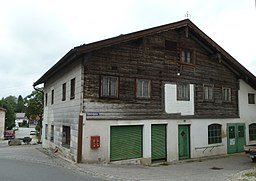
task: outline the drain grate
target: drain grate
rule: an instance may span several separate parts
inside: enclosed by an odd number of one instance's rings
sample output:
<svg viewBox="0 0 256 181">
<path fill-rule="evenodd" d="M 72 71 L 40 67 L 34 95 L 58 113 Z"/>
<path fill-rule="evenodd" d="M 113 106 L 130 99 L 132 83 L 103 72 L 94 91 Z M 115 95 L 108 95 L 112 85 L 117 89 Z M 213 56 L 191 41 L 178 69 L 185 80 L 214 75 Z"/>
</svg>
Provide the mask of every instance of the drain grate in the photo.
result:
<svg viewBox="0 0 256 181">
<path fill-rule="evenodd" d="M 209 169 L 216 170 L 222 170 L 224 168 L 217 167 L 213 167 Z"/>
</svg>

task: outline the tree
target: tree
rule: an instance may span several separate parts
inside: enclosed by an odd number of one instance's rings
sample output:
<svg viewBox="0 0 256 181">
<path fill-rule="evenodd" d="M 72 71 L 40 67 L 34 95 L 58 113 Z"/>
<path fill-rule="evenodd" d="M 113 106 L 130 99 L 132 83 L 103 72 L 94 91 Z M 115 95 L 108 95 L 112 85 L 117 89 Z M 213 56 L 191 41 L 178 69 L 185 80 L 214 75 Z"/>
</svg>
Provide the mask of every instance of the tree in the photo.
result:
<svg viewBox="0 0 256 181">
<path fill-rule="evenodd" d="M 9 129 L 8 130 L 12 129 L 15 125 L 15 118 L 16 118 L 14 109 L 13 104 L 13 99 L 10 99 L 10 97 L 14 97 L 15 96 L 10 96 L 8 97 L 4 99 L 4 97 L 1 101 L 0 99 L 0 104 L 5 110 L 6 108 L 5 123 L 5 129 Z"/>
<path fill-rule="evenodd" d="M 16 112 L 19 113 L 24 113 L 25 110 L 24 105 L 24 101 L 22 96 L 20 95 L 19 95 L 16 107 Z"/>
<path fill-rule="evenodd" d="M 41 142 L 41 133 L 42 127 L 43 109 L 43 88 L 39 88 L 39 89 L 34 91 L 29 95 L 24 98 L 25 112 L 25 114 L 30 121 L 33 120 L 37 120 L 38 122 L 37 127 L 36 125 L 36 130 L 39 132 L 38 137 L 38 142 Z"/>
</svg>

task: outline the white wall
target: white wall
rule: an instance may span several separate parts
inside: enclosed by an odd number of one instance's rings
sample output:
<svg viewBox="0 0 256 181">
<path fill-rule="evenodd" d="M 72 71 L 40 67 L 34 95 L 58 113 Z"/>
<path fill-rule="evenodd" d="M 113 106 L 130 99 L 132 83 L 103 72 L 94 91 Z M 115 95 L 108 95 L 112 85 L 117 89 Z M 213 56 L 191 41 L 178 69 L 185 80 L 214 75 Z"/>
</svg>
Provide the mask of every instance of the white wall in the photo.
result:
<svg viewBox="0 0 256 181">
<path fill-rule="evenodd" d="M 45 136 L 45 124 L 48 124 L 48 140 L 43 139 L 43 147 L 51 147 L 56 148 L 54 146 L 61 147 L 62 143 L 62 125 L 70 126 L 70 134 L 71 136 L 70 149 L 62 148 L 62 152 L 69 157 L 75 157 L 71 159 L 76 159 L 77 147 L 78 124 L 79 116 L 81 110 L 82 82 L 82 68 L 81 63 L 82 62 L 78 61 L 64 69 L 57 75 L 50 80 L 45 83 L 44 88 L 44 94 L 47 93 L 48 95 L 48 101 L 47 106 L 44 107 L 44 114 L 43 125 L 42 138 L 46 137 Z M 70 81 L 75 77 L 75 99 L 70 100 Z M 66 82 L 66 100 L 62 102 L 62 85 Z M 50 140 L 50 135 L 51 125 L 54 125 L 54 145 Z M 54 104 L 51 104 L 51 91 L 54 90 Z"/>
<path fill-rule="evenodd" d="M 113 121 L 109 120 L 101 121 L 97 120 L 93 121 L 86 120 L 86 116 L 84 115 L 83 147 L 83 161 L 88 162 L 110 162 L 110 126 L 125 125 L 143 125 L 143 159 L 151 158 L 151 124 L 167 124 L 167 160 L 169 162 L 178 160 L 178 125 L 190 125 L 190 150 L 191 158 L 198 158 L 208 156 L 227 154 L 227 144 L 226 127 L 227 123 L 239 123 L 242 121 L 238 118 L 234 119 L 196 119 L 186 120 L 182 119 L 178 120 L 132 120 L 133 121 L 127 120 Z M 222 142 L 215 144 L 208 144 L 208 126 L 212 124 L 218 124 L 222 125 Z M 94 150 L 90 148 L 90 136 L 96 136 L 100 136 L 101 140 L 101 144 L 100 148 Z"/>
<path fill-rule="evenodd" d="M 4 137 L 5 122 L 5 111 L 0 109 L 0 139 L 3 139 Z"/>
<path fill-rule="evenodd" d="M 240 117 L 241 121 L 246 123 L 246 136 L 247 144 L 256 144 L 256 141 L 252 142 L 249 141 L 249 125 L 253 123 L 256 123 L 256 104 L 248 104 L 248 93 L 252 93 L 256 95 L 256 90 L 242 80 L 240 78 L 240 82 L 239 99 L 239 109 Z"/>
<path fill-rule="evenodd" d="M 190 84 L 190 100 L 188 101 L 181 101 L 177 100 L 177 85 L 175 84 L 165 84 L 165 109 L 166 113 L 181 113 L 181 115 L 194 115 L 194 85 Z"/>
</svg>

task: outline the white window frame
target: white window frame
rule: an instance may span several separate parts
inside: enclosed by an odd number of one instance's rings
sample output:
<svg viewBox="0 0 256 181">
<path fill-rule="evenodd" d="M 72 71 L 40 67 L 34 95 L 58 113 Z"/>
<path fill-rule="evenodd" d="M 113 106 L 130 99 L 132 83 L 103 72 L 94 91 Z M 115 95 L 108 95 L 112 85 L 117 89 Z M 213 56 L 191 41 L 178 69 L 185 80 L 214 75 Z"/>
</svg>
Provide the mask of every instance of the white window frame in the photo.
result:
<svg viewBox="0 0 256 181">
<path fill-rule="evenodd" d="M 109 97 L 118 98 L 118 93 L 119 95 L 118 90 L 119 79 L 118 77 L 110 76 L 102 76 L 101 81 L 101 97 Z"/>
<path fill-rule="evenodd" d="M 190 84 L 186 83 L 177 83 L 177 100 L 180 101 L 190 101 Z"/>
<path fill-rule="evenodd" d="M 151 80 L 143 79 L 136 79 L 136 97 L 139 98 L 150 98 L 151 96 Z"/>
<path fill-rule="evenodd" d="M 222 100 L 225 102 L 231 102 L 231 97 L 232 91 L 231 93 L 231 88 L 225 87 L 224 87 L 222 89 Z"/>
</svg>

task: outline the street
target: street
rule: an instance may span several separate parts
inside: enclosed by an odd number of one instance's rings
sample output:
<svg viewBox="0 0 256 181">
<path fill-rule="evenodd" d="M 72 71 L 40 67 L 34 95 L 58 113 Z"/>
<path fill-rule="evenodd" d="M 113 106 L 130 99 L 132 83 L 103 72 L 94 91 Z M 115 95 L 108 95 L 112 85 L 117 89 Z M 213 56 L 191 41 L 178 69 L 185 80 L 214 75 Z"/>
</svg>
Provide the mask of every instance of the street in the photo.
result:
<svg viewBox="0 0 256 181">
<path fill-rule="evenodd" d="M 41 147 L 41 145 L 28 145 L 24 144 L 17 146 L 8 146 L 8 140 L 0 140 L 0 169 L 1 181 L 43 181 L 47 180 L 54 181 L 79 181 L 83 180 L 88 181 L 99 181 L 103 180 L 94 176 L 86 174 L 82 172 L 78 171 L 74 165 L 58 157 L 44 153 L 44 151 Z M 27 128 L 20 128 L 17 132 L 16 137 L 19 138 L 29 136 L 30 131 L 35 129 Z"/>
<path fill-rule="evenodd" d="M 195 181 L 227 181 L 225 180 L 232 181 L 245 180 L 247 179 L 241 178 L 242 172 L 256 167 L 256 163 L 252 162 L 248 156 L 243 153 L 208 159 L 198 161 L 181 162 L 173 164 L 155 165 L 150 166 L 134 165 L 122 165 L 114 163 L 106 164 L 86 164 L 84 163 L 78 164 L 67 161 L 57 153 L 56 155 L 52 152 L 41 147 L 41 145 L 24 144 L 17 146 L 8 146 L 7 140 L 0 140 L 0 169 L 1 181 L 30 181 L 34 180 L 41 181 L 49 180 L 54 181 L 71 181 L 87 180 L 94 181 L 108 180 L 125 181 L 137 181 L 141 180 L 150 181 L 178 181 L 182 180 Z M 22 136 L 28 136 L 30 129 L 20 129 L 22 133 Z M 256 178 L 254 177 L 249 180 L 256 180 Z"/>
</svg>

